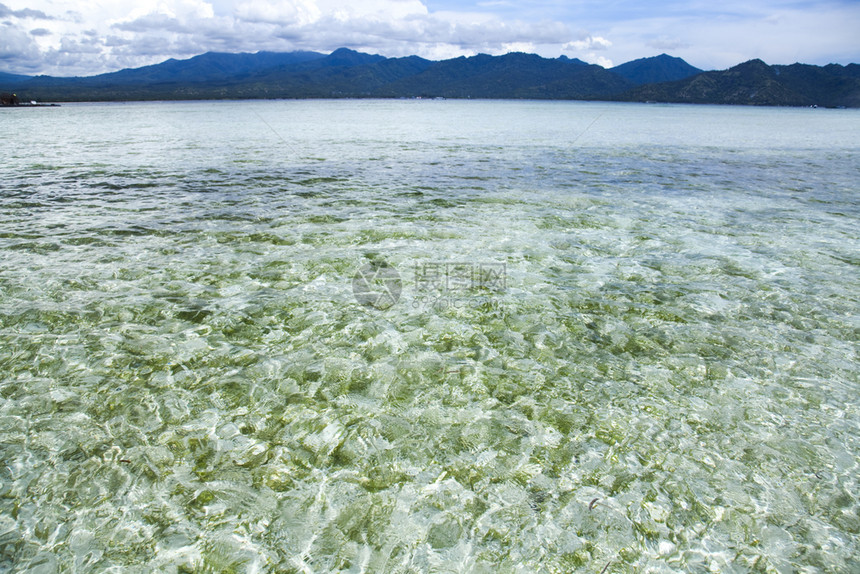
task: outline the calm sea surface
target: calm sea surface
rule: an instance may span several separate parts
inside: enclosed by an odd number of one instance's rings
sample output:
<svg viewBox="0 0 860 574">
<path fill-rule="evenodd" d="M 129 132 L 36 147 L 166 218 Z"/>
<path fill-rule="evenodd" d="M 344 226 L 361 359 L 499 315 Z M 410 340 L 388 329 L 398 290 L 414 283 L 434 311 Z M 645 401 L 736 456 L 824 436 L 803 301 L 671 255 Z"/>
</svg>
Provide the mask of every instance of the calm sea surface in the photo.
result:
<svg viewBox="0 0 860 574">
<path fill-rule="evenodd" d="M 574 103 L 435 101 L 275 101 L 253 102 L 105 104 L 0 111 L 0 454 L 0 570 L 18 572 L 692 572 L 857 573 L 860 569 L 860 120 L 858 111 Z"/>
</svg>

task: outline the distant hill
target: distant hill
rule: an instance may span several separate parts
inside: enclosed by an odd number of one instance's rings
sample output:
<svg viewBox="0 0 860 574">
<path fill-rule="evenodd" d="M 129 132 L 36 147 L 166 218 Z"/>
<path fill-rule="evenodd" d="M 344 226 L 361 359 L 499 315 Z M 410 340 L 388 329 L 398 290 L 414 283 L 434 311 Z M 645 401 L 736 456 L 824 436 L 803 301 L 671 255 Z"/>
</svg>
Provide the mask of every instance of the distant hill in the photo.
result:
<svg viewBox="0 0 860 574">
<path fill-rule="evenodd" d="M 341 48 L 328 56 L 297 66 L 280 68 L 260 74 L 251 80 L 231 87 L 234 92 L 241 93 L 243 97 L 299 98 L 379 97 L 379 91 L 386 86 L 405 77 L 418 74 L 432 65 L 431 61 L 414 56 L 403 58 L 386 58 Z"/>
<path fill-rule="evenodd" d="M 336 50 L 324 58 L 318 60 L 312 64 L 304 67 L 307 69 L 319 67 L 334 68 L 344 68 L 375 64 L 385 60 L 385 57 L 378 55 L 372 55 L 355 51 L 347 48 L 341 48 Z"/>
<path fill-rule="evenodd" d="M 691 65 L 682 59 L 664 54 L 660 54 L 656 57 L 644 58 L 631 61 L 609 69 L 637 85 L 675 81 L 683 79 L 699 74 L 702 70 Z"/>
<path fill-rule="evenodd" d="M 755 59 L 723 71 L 705 72 L 684 80 L 640 86 L 616 98 L 625 101 L 646 101 L 745 105 L 792 106 L 860 107 L 860 66 L 853 64 L 845 67 L 833 64 L 823 67 L 801 64 L 786 66 L 770 66 L 760 60 Z"/>
<path fill-rule="evenodd" d="M 63 78 L 42 76 L 26 79 L 16 78 L 4 83 L 38 101 L 96 101 L 174 99 L 395 97 L 596 99 L 621 93 L 634 86 L 631 82 L 598 66 L 590 65 L 575 59 L 547 59 L 534 55 L 515 53 L 499 56 L 481 55 L 434 62 L 414 56 L 403 58 L 387 58 L 342 48 L 326 56 L 312 52 L 290 53 L 225 54 L 209 53 L 186 60 L 169 60 L 160 64 L 84 78 Z"/>
<path fill-rule="evenodd" d="M 23 75 L 12 74 L 0 72 L 0 84 L 4 85 L 8 85 L 12 83 L 25 81 L 31 79 L 31 77 Z"/>
<path fill-rule="evenodd" d="M 564 55 L 563 55 L 556 58 L 560 61 L 564 62 L 575 63 L 584 65 L 588 65 L 587 63 L 577 58 L 570 58 Z"/>
<path fill-rule="evenodd" d="M 0 75 L 0 85 L 7 85 L 27 94 L 28 98 L 43 101 L 94 101 L 175 98 L 183 99 L 181 94 L 187 86 L 235 84 L 265 71 L 294 66 L 324 58 L 324 54 L 312 52 L 298 52 L 284 53 L 260 52 L 253 54 L 242 53 L 238 54 L 210 52 L 184 60 L 170 59 L 159 64 L 86 77 L 21 76 L 6 82 Z"/>
<path fill-rule="evenodd" d="M 87 77 L 33 77 L 0 73 L 0 92 L 17 93 L 21 101 L 114 101 L 169 99 L 197 99 L 423 97 L 517 99 L 573 99 L 774 105 L 810 105 L 860 107 L 860 65 L 831 65 L 822 67 L 797 64 L 790 66 L 769 66 L 757 59 L 723 71 L 704 73 L 680 59 L 665 55 L 640 59 L 609 69 L 565 57 L 550 60 L 533 54 L 512 53 L 501 56 L 480 55 L 439 61 L 426 60 L 418 57 L 388 58 L 343 48 L 326 55 L 314 52 L 236 54 L 208 53 L 185 60 L 169 60 L 155 65 Z"/>
<path fill-rule="evenodd" d="M 617 77 L 598 66 L 589 65 L 577 60 L 552 60 L 529 54 L 511 53 L 501 56 L 479 55 L 467 58 L 463 57 L 434 63 L 421 73 L 391 83 L 378 93 L 385 96 L 467 98 L 540 99 L 569 99 L 598 98 L 602 95 L 620 93 L 631 86 L 629 82 Z"/>
<path fill-rule="evenodd" d="M 226 81 L 249 77 L 259 72 L 321 59 L 326 57 L 322 54 L 313 52 L 295 52 L 287 53 L 259 52 L 254 54 L 242 53 L 237 54 L 210 52 L 184 60 L 170 59 L 159 64 L 135 69 L 128 69 L 93 77 L 96 83 L 141 84 L 180 82 L 201 82 Z"/>
</svg>

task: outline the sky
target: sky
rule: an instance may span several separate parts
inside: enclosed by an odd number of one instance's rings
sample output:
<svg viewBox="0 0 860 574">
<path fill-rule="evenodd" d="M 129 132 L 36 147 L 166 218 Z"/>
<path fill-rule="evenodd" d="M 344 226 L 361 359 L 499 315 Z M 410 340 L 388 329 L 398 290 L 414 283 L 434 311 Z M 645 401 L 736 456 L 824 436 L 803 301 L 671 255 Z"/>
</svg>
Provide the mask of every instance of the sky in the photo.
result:
<svg viewBox="0 0 860 574">
<path fill-rule="evenodd" d="M 158 63 L 170 58 L 183 59 L 209 51 L 240 52 L 309 50 L 328 53 L 342 46 L 390 57 L 416 55 L 435 60 L 486 53 L 496 55 L 516 51 L 535 53 L 545 57 L 569 56 L 607 67 L 662 53 L 677 56 L 702 69 L 723 69 L 757 57 L 770 64 L 860 63 L 860 0 L 805 1 L 747 0 L 640 1 L 621 0 L 59 0 L 0 0 L 0 71 L 30 75 L 83 76 Z"/>
</svg>

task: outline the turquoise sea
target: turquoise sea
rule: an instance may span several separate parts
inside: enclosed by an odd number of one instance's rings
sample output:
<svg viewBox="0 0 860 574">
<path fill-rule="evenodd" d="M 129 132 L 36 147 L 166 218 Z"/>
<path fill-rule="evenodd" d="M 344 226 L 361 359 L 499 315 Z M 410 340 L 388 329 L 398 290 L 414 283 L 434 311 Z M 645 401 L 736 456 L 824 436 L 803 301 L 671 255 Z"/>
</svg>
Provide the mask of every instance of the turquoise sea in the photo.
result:
<svg viewBox="0 0 860 574">
<path fill-rule="evenodd" d="M 11 572 L 185 572 L 788 573 L 858 573 L 860 561 L 860 112 L 841 110 L 543 102 L 440 101 L 267 101 L 103 104 L 0 110 L 4 139 L 0 176 L 0 570 Z"/>
</svg>

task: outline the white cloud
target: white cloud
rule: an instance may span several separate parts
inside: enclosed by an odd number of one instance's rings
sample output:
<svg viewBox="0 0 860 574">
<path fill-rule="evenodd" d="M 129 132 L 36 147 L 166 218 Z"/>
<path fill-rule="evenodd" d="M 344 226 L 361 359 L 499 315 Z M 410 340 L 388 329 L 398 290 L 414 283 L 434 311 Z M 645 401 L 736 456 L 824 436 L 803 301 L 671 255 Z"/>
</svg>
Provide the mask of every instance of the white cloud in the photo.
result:
<svg viewBox="0 0 860 574">
<path fill-rule="evenodd" d="M 860 49 L 854 36 L 860 27 L 860 2 L 841 0 L 783 2 L 770 0 L 754 3 L 738 0 L 720 2 L 661 0 L 646 4 L 629 0 L 607 3 L 599 0 L 514 2 L 507 0 L 482 0 L 465 4 L 451 0 L 435 0 L 432 4 L 414 0 L 137 0 L 3 0 L 0 10 L 0 71 L 65 75 L 81 75 L 155 63 L 170 58 L 186 58 L 206 51 L 311 50 L 327 52 L 343 46 L 390 56 L 418 55 L 436 60 L 481 52 L 497 54 L 512 50 L 533 51 L 550 58 L 563 54 L 606 66 L 666 51 L 700 67 L 720 69 L 757 56 L 773 64 L 798 60 L 814 63 L 860 61 Z M 542 20 L 534 20 L 533 13 L 541 14 Z"/>
<path fill-rule="evenodd" d="M 41 60 L 40 53 L 33 36 L 16 26 L 10 24 L 0 25 L 0 71 L 4 68 L 25 73 L 38 71 Z"/>
<path fill-rule="evenodd" d="M 8 71 L 32 70 L 34 55 L 41 54 L 44 63 L 40 71 L 57 75 L 72 75 L 104 72 L 122 67 L 150 64 L 172 57 L 187 57 L 210 50 L 239 51 L 310 49 L 325 52 L 344 46 L 394 56 L 413 54 L 435 59 L 474 54 L 478 52 L 501 53 L 514 49 L 533 51 L 539 47 L 559 55 L 562 45 L 575 39 L 568 26 L 557 20 L 505 20 L 487 11 L 446 10 L 431 12 L 421 0 L 361 0 L 345 4 L 342 0 L 250 0 L 230 2 L 226 0 L 117 0 L 107 3 L 97 0 L 30 0 L 25 7 L 23 0 L 7 0 L 12 6 L 1 5 L 0 13 L 15 22 L 38 13 L 53 20 L 40 23 L 39 32 L 30 36 L 26 54 L 22 42 L 17 41 L 18 53 L 12 47 L 4 63 Z"/>
<path fill-rule="evenodd" d="M 512 42 L 508 43 L 501 44 L 502 52 L 505 53 L 517 52 L 528 53 L 533 53 L 536 51 L 536 47 L 534 43 L 528 42 Z"/>
<path fill-rule="evenodd" d="M 47 20 L 52 18 L 40 10 L 35 10 L 28 8 L 24 8 L 17 10 L 10 8 L 4 4 L 0 3 L 0 18 L 7 17 L 11 17 L 21 19 L 26 19 Z"/>
<path fill-rule="evenodd" d="M 335 20 L 346 21 L 353 19 L 375 20 L 388 22 L 404 19 L 425 16 L 429 13 L 425 5 L 418 0 L 366 0 L 359 2 L 346 3 L 341 0 L 318 0 L 317 3 L 320 10 L 324 13 L 333 15 Z"/>
<path fill-rule="evenodd" d="M 322 16 L 322 12 L 313 0 L 299 0 L 289 3 L 282 2 L 276 3 L 265 0 L 253 0 L 246 2 L 242 2 L 236 9 L 234 13 L 237 19 L 243 22 L 297 25 L 301 26 L 310 24 L 319 20 Z"/>
<path fill-rule="evenodd" d="M 565 43 L 562 48 L 565 53 L 572 52 L 590 51 L 597 50 L 607 50 L 612 46 L 612 42 L 600 36 L 592 36 L 588 34 L 583 34 L 581 39 Z"/>
</svg>

